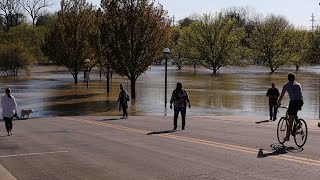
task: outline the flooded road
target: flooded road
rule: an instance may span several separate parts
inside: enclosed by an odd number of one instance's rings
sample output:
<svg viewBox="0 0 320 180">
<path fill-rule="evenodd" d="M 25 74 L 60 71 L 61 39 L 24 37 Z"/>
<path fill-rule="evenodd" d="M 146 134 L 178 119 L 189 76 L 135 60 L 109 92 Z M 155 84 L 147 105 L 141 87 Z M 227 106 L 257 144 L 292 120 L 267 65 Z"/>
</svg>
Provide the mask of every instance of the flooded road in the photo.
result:
<svg viewBox="0 0 320 180">
<path fill-rule="evenodd" d="M 213 76 L 211 71 L 203 68 L 199 69 L 195 72 L 192 68 L 185 67 L 181 70 L 177 70 L 176 66 L 169 66 L 168 71 L 168 94 L 167 101 L 169 101 L 173 90 L 177 82 L 181 82 L 191 98 L 192 108 L 187 110 L 187 115 L 264 115 L 268 118 L 268 99 L 266 96 L 267 89 L 271 87 L 272 82 L 276 83 L 276 87 L 281 91 L 283 86 L 287 81 L 287 73 L 293 69 L 282 69 L 274 74 L 270 74 L 267 68 L 253 66 L 244 68 L 234 67 L 222 68 L 218 75 Z M 74 85 L 72 76 L 66 69 L 49 66 L 39 66 L 32 68 L 32 75 L 16 78 L 0 78 L 0 85 L 4 91 L 4 87 L 10 87 L 17 101 L 20 115 L 20 110 L 30 108 L 34 109 L 33 117 L 60 116 L 89 115 L 95 116 L 104 115 L 122 115 L 118 110 L 117 101 L 119 90 L 119 84 L 121 82 L 130 94 L 130 82 L 125 78 L 113 75 L 111 93 L 106 94 L 106 79 L 103 75 L 100 81 L 98 69 L 90 73 L 91 79 L 88 90 L 83 80 L 83 73 L 80 74 L 78 85 Z M 146 115 L 173 116 L 173 111 L 169 109 L 169 102 L 167 110 L 164 105 L 164 66 L 151 66 L 153 67 L 137 79 L 136 99 L 129 102 L 129 115 Z M 314 68 L 302 69 L 297 74 L 297 81 L 301 84 L 303 89 L 304 103 L 303 110 L 299 113 L 300 117 L 307 119 L 318 119 L 319 115 L 319 81 L 320 67 L 312 67 Z M 288 97 L 287 94 L 283 101 L 283 105 L 288 105 Z M 285 112 L 280 111 L 280 116 Z"/>
</svg>

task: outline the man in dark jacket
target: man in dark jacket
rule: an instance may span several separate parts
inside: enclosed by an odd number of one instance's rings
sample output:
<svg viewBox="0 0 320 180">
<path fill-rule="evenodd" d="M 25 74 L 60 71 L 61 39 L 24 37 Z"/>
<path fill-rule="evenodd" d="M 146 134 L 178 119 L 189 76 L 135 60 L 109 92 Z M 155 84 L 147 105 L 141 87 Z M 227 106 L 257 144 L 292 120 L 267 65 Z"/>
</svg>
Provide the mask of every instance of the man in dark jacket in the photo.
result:
<svg viewBox="0 0 320 180">
<path fill-rule="evenodd" d="M 130 97 L 126 90 L 124 88 L 122 84 L 120 84 L 120 90 L 118 100 L 119 106 L 119 110 L 120 112 L 122 108 L 123 114 L 122 120 L 123 119 L 129 118 L 128 117 L 128 102 L 130 99 Z"/>
<path fill-rule="evenodd" d="M 272 83 L 272 88 L 268 89 L 266 96 L 270 97 L 269 98 L 269 106 L 270 120 L 272 120 L 273 118 L 274 122 L 277 118 L 277 101 L 280 94 L 278 89 L 276 88 L 275 87 L 275 83 Z"/>
<path fill-rule="evenodd" d="M 179 113 L 180 112 L 181 112 L 182 122 L 182 130 L 186 130 L 185 129 L 186 120 L 185 122 L 186 116 L 186 110 L 187 104 L 190 109 L 191 107 L 190 100 L 187 91 L 182 88 L 182 83 L 178 82 L 176 86 L 176 89 L 173 91 L 170 102 L 170 109 L 172 109 L 172 103 L 174 106 L 174 126 L 173 130 L 176 130 L 177 128 L 177 121 Z"/>
</svg>

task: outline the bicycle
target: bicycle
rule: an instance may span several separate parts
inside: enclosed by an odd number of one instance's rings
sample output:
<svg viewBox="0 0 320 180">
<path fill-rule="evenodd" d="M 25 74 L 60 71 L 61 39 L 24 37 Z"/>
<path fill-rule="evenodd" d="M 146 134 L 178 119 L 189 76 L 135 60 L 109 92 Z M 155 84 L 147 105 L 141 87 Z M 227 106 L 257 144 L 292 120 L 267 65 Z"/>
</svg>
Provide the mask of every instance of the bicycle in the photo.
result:
<svg viewBox="0 0 320 180">
<path fill-rule="evenodd" d="M 306 142 L 308 135 L 308 131 L 306 122 L 302 119 L 299 119 L 298 116 L 294 119 L 291 133 L 291 134 L 294 138 L 295 144 L 300 148 L 304 146 Z M 286 113 L 284 117 L 281 117 L 278 123 L 277 130 L 277 137 L 280 144 L 284 144 L 285 141 L 283 139 L 286 135 L 287 130 L 288 126 L 289 115 L 288 114 L 288 107 L 284 106 L 280 106 L 279 108 L 283 108 L 286 109 Z"/>
</svg>

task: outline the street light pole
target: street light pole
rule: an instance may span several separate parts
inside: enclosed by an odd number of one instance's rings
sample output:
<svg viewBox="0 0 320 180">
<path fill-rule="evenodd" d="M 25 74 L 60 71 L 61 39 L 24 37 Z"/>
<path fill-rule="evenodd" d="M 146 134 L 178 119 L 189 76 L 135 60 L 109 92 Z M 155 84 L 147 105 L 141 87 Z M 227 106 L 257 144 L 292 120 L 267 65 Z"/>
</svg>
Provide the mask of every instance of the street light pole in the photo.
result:
<svg viewBox="0 0 320 180">
<path fill-rule="evenodd" d="M 165 48 L 163 51 L 163 53 L 165 56 L 165 108 L 168 106 L 166 106 L 167 104 L 167 66 L 168 56 L 169 56 L 171 52 L 169 48 Z"/>
<path fill-rule="evenodd" d="M 165 106 L 166 108 L 167 100 L 167 61 L 168 57 L 166 55 L 165 60 Z"/>
</svg>

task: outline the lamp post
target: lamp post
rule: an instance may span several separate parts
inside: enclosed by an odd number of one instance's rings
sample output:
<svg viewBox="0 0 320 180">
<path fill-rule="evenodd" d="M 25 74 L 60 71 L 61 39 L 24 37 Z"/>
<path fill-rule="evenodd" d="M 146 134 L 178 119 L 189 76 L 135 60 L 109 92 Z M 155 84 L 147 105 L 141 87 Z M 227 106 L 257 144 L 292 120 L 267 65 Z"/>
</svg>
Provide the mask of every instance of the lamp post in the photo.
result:
<svg viewBox="0 0 320 180">
<path fill-rule="evenodd" d="M 87 89 L 88 87 L 90 78 L 89 73 L 89 68 L 88 70 L 89 67 L 90 59 L 86 59 L 84 60 L 85 68 L 85 80 L 87 83 Z"/>
<path fill-rule="evenodd" d="M 163 53 L 165 56 L 165 108 L 168 106 L 166 106 L 167 104 L 167 64 L 168 58 L 171 52 L 169 48 L 165 48 L 164 50 L 163 48 Z"/>
</svg>

